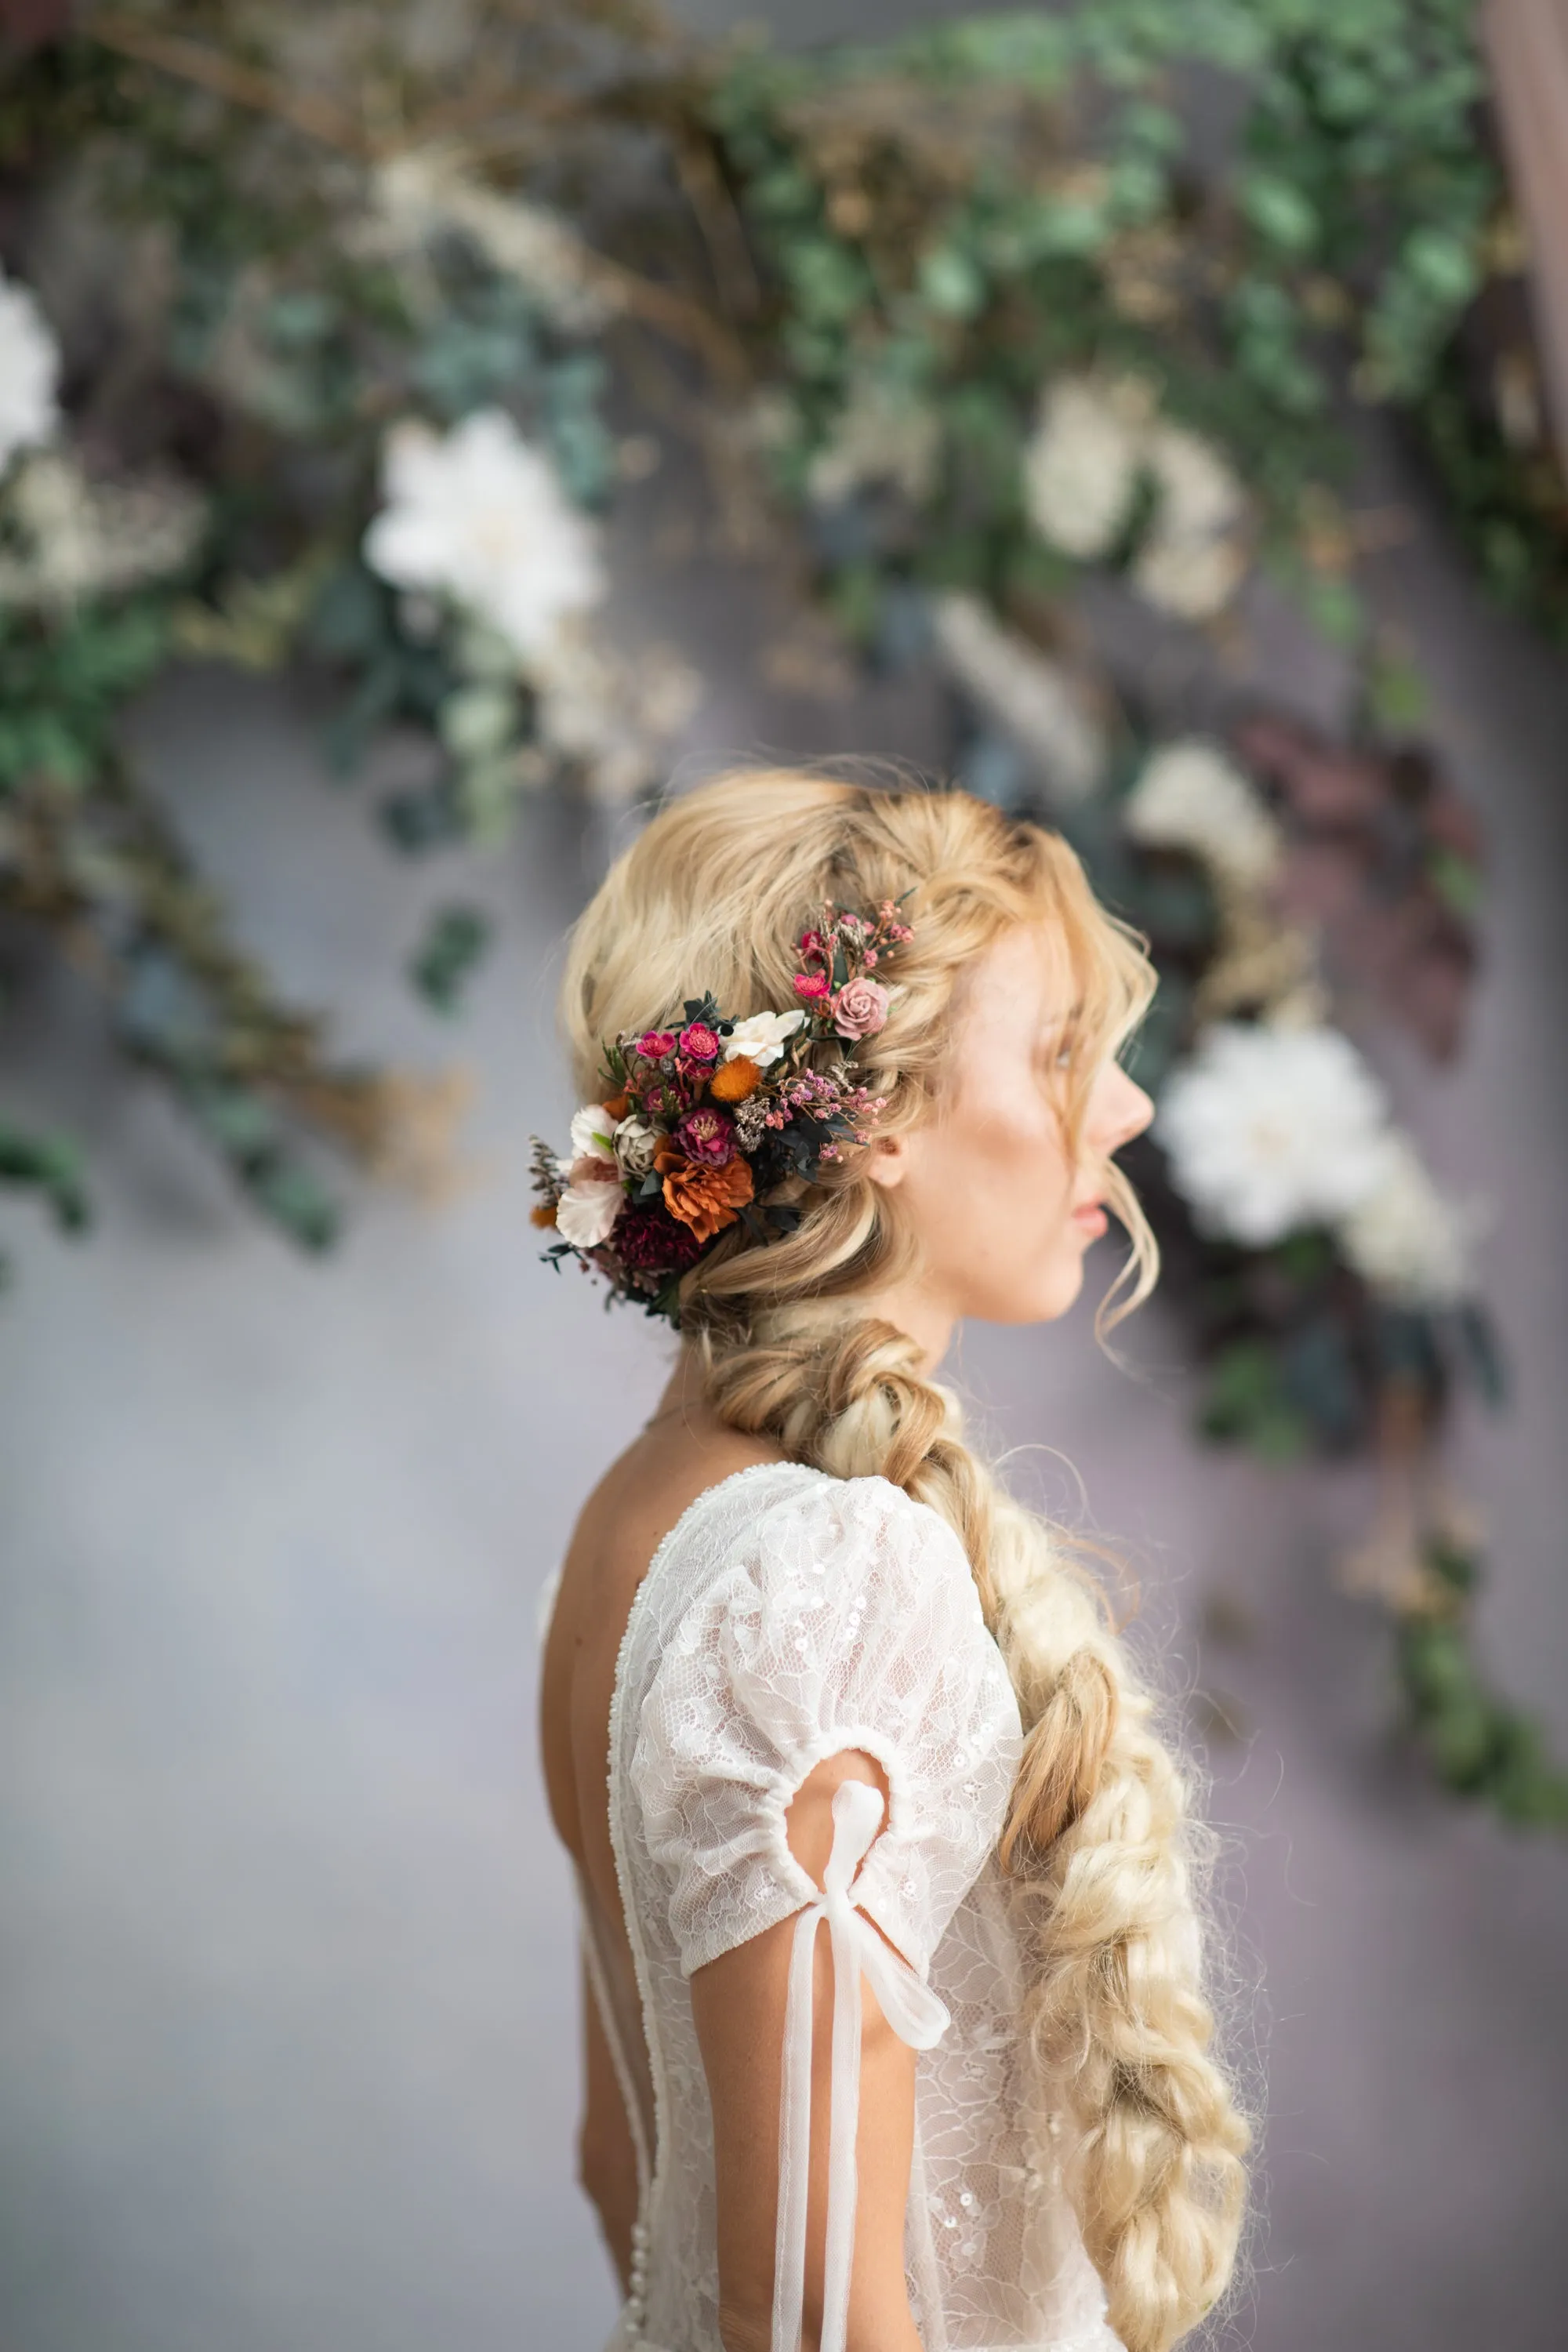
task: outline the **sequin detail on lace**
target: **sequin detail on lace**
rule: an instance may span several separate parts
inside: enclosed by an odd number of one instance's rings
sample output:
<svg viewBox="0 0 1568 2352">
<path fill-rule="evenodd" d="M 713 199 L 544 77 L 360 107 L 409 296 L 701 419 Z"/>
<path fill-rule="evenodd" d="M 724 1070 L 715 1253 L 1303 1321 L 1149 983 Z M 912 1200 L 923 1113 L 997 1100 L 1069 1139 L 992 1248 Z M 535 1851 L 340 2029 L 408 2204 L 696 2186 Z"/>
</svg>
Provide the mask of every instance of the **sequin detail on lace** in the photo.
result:
<svg viewBox="0 0 1568 2352">
<path fill-rule="evenodd" d="M 1056 2144 L 1032 2116 L 1018 2028 L 1018 1961 L 994 1852 L 1022 1744 L 1016 1702 L 957 1538 L 939 1517 L 878 1477 L 842 1481 L 797 1465 L 768 1465 L 725 1481 L 698 1500 L 662 1545 L 636 1598 L 620 1648 L 611 1714 L 611 1832 L 642 2001 L 655 2106 L 655 2161 L 637 2226 L 637 2275 L 616 2339 L 629 2347 L 720 2352 L 711 2122 L 686 1980 L 694 1969 L 764 1929 L 798 1914 L 802 1949 L 830 1906 L 788 1849 L 787 1804 L 816 1762 L 850 1748 L 877 1757 L 890 1791 L 886 1821 L 859 1824 L 848 1916 L 879 1952 L 903 1955 L 917 2047 L 917 2144 L 905 2243 L 910 2294 L 925 2352 L 1115 2352 L 1100 2291 L 1061 2187 Z"/>
</svg>

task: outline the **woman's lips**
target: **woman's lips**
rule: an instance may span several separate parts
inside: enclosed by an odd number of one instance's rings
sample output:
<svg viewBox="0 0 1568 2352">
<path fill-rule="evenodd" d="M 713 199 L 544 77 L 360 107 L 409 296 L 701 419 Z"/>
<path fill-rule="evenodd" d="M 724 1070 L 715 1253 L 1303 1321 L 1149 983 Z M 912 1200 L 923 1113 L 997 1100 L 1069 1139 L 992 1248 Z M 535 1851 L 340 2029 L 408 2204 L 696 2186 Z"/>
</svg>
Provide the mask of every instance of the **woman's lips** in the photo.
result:
<svg viewBox="0 0 1568 2352">
<path fill-rule="evenodd" d="M 1081 1205 L 1072 1212 L 1074 1221 L 1095 1237 L 1102 1234 L 1108 1230 L 1108 1219 L 1104 1208 L 1098 1202 L 1091 1202 Z"/>
</svg>

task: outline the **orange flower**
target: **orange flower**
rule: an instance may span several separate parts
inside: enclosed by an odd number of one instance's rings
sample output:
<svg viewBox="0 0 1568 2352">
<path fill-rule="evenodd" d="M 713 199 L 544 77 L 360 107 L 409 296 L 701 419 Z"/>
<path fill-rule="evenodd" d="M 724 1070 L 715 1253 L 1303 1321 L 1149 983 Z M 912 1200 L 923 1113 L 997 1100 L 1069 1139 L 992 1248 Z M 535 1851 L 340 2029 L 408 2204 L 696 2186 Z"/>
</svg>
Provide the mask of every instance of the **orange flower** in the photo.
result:
<svg viewBox="0 0 1568 2352">
<path fill-rule="evenodd" d="M 710 1095 L 713 1099 L 725 1104 L 736 1104 L 748 1098 L 756 1089 L 762 1075 L 758 1065 L 747 1055 L 738 1055 L 721 1066 L 715 1073 L 710 1084 Z"/>
<path fill-rule="evenodd" d="M 623 1091 L 612 1097 L 601 1107 L 611 1119 L 618 1122 L 627 1116 L 631 1108 L 630 1095 Z"/>
<path fill-rule="evenodd" d="M 751 1201 L 754 1192 L 750 1162 L 738 1155 L 721 1167 L 706 1166 L 689 1160 L 671 1144 L 664 1144 L 656 1155 L 655 1167 L 663 1176 L 663 1198 L 671 1214 L 688 1226 L 702 1244 L 735 1221 L 739 1207 Z"/>
<path fill-rule="evenodd" d="M 557 1210 L 554 1202 L 540 1202 L 530 1210 L 531 1223 L 539 1228 L 553 1228 L 557 1222 Z"/>
</svg>

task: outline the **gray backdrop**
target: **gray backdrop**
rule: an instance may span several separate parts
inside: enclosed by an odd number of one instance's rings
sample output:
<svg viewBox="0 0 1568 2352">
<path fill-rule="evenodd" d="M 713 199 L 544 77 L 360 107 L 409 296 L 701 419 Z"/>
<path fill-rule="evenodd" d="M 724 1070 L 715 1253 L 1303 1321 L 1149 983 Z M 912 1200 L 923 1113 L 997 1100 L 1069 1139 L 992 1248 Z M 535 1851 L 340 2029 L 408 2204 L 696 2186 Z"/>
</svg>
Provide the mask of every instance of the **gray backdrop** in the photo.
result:
<svg viewBox="0 0 1568 2352">
<path fill-rule="evenodd" d="M 23 1278 L 0 1317 L 6 1405 L 0 1429 L 0 2338 L 8 2352 L 594 2352 L 611 2321 L 611 2279 L 572 2175 L 578 2020 L 566 1878 L 543 1812 L 533 1749 L 533 1604 L 586 1486 L 653 1405 L 668 1343 L 540 1266 L 525 1212 L 528 1132 L 559 1133 L 570 1106 L 549 1010 L 563 931 L 614 841 L 614 824 L 542 801 L 499 861 L 404 865 L 378 845 L 368 804 L 419 755 L 394 743 L 354 793 L 325 782 L 312 695 L 208 670 L 168 680 L 137 722 L 148 766 L 232 898 L 243 932 L 302 995 L 342 1006 L 345 1044 L 387 1058 L 466 1061 L 478 1077 L 468 1189 L 437 1210 L 384 1194 L 366 1200 L 335 1260 L 304 1263 L 245 1213 L 154 1088 L 109 1071 L 91 996 L 35 971 L 8 1029 L 7 1092 L 81 1133 L 98 1166 L 101 1230 L 73 1248 L 0 1199 Z M 1330 1582 L 1327 1558 L 1365 1518 L 1364 1474 L 1277 1475 L 1192 1444 L 1182 1332 L 1152 1310 L 1130 1339 L 1127 1371 L 1095 1354 L 1084 1309 L 1053 1329 L 968 1332 L 957 1370 L 1021 1483 L 1117 1538 L 1134 1561 L 1172 1686 L 1219 1692 L 1243 1736 L 1212 1749 L 1244 2059 L 1260 2063 L 1265 2157 L 1254 2284 L 1226 2339 L 1285 2352 L 1350 2341 L 1393 2352 L 1547 2352 L 1563 2340 L 1563 1999 L 1568 1891 L 1561 1848 L 1519 1841 L 1433 1793 L 1395 1742 L 1379 1623 Z M 1439 1077 L 1395 1054 L 1389 1075 L 1442 1175 L 1494 1203 L 1484 1264 L 1515 1367 L 1518 1402 L 1500 1422 L 1466 1414 L 1458 1463 L 1489 1524 L 1498 1568 L 1479 1621 L 1496 1670 L 1567 1738 L 1564 1575 L 1563 980 L 1562 745 L 1568 735 L 1568 677 L 1485 608 L 1432 529 L 1379 563 L 1382 593 L 1438 687 L 1440 729 L 1491 830 L 1489 956 L 1463 1066 Z M 741 751 L 941 749 L 929 682 L 832 701 L 770 692 L 754 659 L 777 583 L 651 552 L 682 499 L 657 477 L 626 529 L 626 625 L 680 635 L 710 677 L 682 773 Z M 464 890 L 507 914 L 500 947 L 449 1034 L 396 977 L 428 907 Z M 1221 1651 L 1197 1631 L 1216 1595 L 1251 1633 Z"/>
</svg>

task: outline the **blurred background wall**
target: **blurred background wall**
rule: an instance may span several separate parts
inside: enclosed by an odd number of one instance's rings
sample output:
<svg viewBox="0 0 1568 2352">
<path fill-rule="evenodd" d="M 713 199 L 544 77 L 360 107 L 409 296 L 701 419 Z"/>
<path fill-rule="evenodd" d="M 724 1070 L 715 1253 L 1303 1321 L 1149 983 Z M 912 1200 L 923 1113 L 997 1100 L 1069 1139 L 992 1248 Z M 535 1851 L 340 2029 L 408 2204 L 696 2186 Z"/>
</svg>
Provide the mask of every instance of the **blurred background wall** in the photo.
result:
<svg viewBox="0 0 1568 2352">
<path fill-rule="evenodd" d="M 531 803 L 504 857 L 473 864 L 467 892 L 507 919 L 452 1046 L 478 1080 L 468 1184 L 437 1208 L 372 1196 L 334 1259 L 306 1263 L 243 1212 L 160 1096 L 107 1069 L 89 1000 L 57 976 L 32 983 L 13 1090 L 83 1134 L 104 1177 L 101 1228 L 85 1247 L 40 1241 L 32 1218 L 0 1203 L 25 1271 L 0 1319 L 0 2337 L 8 2352 L 595 2352 L 613 2317 L 611 2278 L 573 2177 L 579 2022 L 566 1875 L 545 1820 L 534 1755 L 534 1604 L 587 1486 L 654 1405 L 668 1343 L 540 1265 L 525 1208 L 529 1132 L 559 1133 L 570 1107 L 550 1009 L 563 930 L 615 844 L 616 823 L 552 797 Z M 1156 1306 L 1128 1333 L 1126 1370 L 1095 1353 L 1085 1308 L 1054 1329 L 966 1332 L 957 1370 L 1023 1486 L 1116 1539 L 1134 1562 L 1173 1686 L 1220 1694 L 1208 1723 L 1244 2063 L 1260 2067 L 1264 2158 L 1254 2286 L 1225 2340 L 1285 2352 L 1356 2342 L 1391 2352 L 1551 2352 L 1564 2340 L 1568 1885 L 1560 1843 L 1521 1840 L 1435 1792 L 1390 1735 L 1390 1691 L 1359 1603 L 1329 1582 L 1323 1559 L 1365 1520 L 1365 1473 L 1274 1473 L 1193 1442 L 1181 1332 Z M 1462 1426 L 1458 1461 L 1503 1561 L 1480 1623 L 1500 1675 L 1568 1739 L 1567 1451 L 1563 883 L 1568 679 L 1560 662 L 1484 604 L 1432 520 L 1380 562 L 1380 587 L 1437 687 L 1441 732 L 1489 828 L 1492 899 L 1468 1054 L 1450 1073 L 1395 1072 L 1401 1111 L 1451 1180 L 1495 1204 L 1486 1275 L 1516 1370 L 1513 1409 Z M 348 1044 L 382 1055 L 430 1058 L 432 1024 L 395 973 L 421 907 L 453 880 L 391 859 L 321 771 L 310 691 L 195 667 L 163 683 L 138 716 L 138 742 L 171 807 L 230 895 L 246 939 L 343 1015 Z M 765 569 L 661 558 L 682 489 L 655 478 L 620 524 L 620 598 L 687 642 L 710 680 L 679 770 L 693 779 L 731 755 L 868 750 L 941 757 L 936 711 L 918 683 L 815 698 L 767 686 L 751 651 L 773 590 Z M 861 3 L 780 18 L 784 38 L 902 20 Z M 379 751 L 370 789 L 396 776 L 396 742 Z"/>
</svg>

